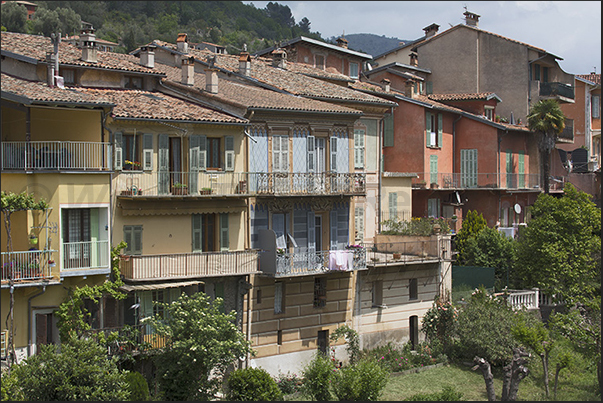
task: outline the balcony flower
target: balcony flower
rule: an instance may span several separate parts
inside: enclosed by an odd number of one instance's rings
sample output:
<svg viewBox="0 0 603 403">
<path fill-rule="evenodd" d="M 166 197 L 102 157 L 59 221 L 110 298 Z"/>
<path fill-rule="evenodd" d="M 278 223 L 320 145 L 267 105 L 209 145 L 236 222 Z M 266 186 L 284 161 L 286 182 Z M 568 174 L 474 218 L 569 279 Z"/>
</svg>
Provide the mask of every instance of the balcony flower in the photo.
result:
<svg viewBox="0 0 603 403">
<path fill-rule="evenodd" d="M 362 247 L 361 245 L 355 244 L 350 244 L 346 246 L 346 249 L 361 249 Z"/>
<path fill-rule="evenodd" d="M 126 160 L 123 162 L 127 165 L 131 165 L 133 167 L 140 167 L 142 163 L 133 161 Z"/>
<path fill-rule="evenodd" d="M 285 253 L 285 249 L 283 248 L 277 248 L 276 253 L 279 255 L 284 255 Z"/>
</svg>

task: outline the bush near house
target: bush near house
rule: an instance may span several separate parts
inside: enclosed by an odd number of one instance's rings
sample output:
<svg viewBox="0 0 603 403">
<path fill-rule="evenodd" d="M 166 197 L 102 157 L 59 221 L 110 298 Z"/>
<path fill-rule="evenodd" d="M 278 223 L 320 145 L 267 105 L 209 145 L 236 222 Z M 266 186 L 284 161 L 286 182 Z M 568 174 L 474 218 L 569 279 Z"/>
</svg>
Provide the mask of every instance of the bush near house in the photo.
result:
<svg viewBox="0 0 603 403">
<path fill-rule="evenodd" d="M 227 400 L 238 401 L 273 401 L 282 400 L 283 394 L 276 382 L 267 371 L 261 368 L 250 368 L 238 369 L 229 374 L 227 381 L 228 390 L 227 395 Z"/>
</svg>

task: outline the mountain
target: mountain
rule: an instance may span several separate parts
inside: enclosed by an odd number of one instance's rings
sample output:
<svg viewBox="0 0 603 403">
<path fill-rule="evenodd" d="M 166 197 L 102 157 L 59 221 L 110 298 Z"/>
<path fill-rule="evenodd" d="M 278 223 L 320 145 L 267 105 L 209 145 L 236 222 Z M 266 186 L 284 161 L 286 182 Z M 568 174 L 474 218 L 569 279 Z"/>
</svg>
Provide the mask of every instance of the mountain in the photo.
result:
<svg viewBox="0 0 603 403">
<path fill-rule="evenodd" d="M 348 42 L 348 48 L 360 52 L 372 55 L 373 57 L 379 55 L 399 46 L 400 42 L 408 42 L 411 40 L 403 40 L 398 38 L 381 36 L 374 34 L 362 33 L 360 34 L 346 34 L 345 38 Z M 331 37 L 327 41 L 334 44 L 337 37 Z"/>
</svg>

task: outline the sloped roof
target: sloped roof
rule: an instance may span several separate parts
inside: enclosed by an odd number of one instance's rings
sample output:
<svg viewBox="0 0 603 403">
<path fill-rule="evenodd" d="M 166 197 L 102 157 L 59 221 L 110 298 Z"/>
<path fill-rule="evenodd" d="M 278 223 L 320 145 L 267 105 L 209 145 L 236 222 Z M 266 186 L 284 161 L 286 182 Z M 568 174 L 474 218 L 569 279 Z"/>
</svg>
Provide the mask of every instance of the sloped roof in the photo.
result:
<svg viewBox="0 0 603 403">
<path fill-rule="evenodd" d="M 485 100 L 495 99 L 499 102 L 503 101 L 493 92 L 484 92 L 482 93 L 464 93 L 442 94 L 431 94 L 427 95 L 428 98 L 435 101 L 462 101 Z"/>
<path fill-rule="evenodd" d="M 601 74 L 591 73 L 592 74 L 580 75 L 575 75 L 575 77 L 581 78 L 581 79 L 589 81 L 592 83 L 599 85 L 601 84 L 600 80 Z"/>
<path fill-rule="evenodd" d="M 279 44 L 279 47 L 286 47 L 300 42 L 309 44 L 320 47 L 354 56 L 368 60 L 374 59 L 370 54 L 368 54 L 352 50 L 339 46 L 331 44 L 310 38 L 303 36 L 295 38 Z M 261 56 L 271 53 L 275 49 L 274 45 L 273 47 L 267 48 L 254 53 L 254 55 Z"/>
<path fill-rule="evenodd" d="M 59 65 L 76 66 L 143 73 L 150 74 L 158 74 L 152 70 L 139 64 L 139 59 L 131 55 L 108 52 L 97 52 L 97 63 L 85 62 L 81 60 L 82 50 L 74 45 L 67 42 L 61 41 L 59 44 Z M 41 62 L 46 64 L 46 53 L 55 50 L 50 38 L 42 36 L 8 32 L 1 32 L 1 43 L 2 55 L 20 55 L 19 59 L 36 64 Z"/>
<path fill-rule="evenodd" d="M 98 106 L 103 107 L 110 107 L 115 104 L 109 99 L 89 94 L 79 89 L 73 89 L 69 88 L 61 89 L 57 87 L 49 87 L 46 82 L 31 81 L 18 78 L 2 73 L 1 76 L 1 98 L 29 105 L 34 105 L 36 104 L 43 105 L 75 106 L 90 107 Z"/>
</svg>

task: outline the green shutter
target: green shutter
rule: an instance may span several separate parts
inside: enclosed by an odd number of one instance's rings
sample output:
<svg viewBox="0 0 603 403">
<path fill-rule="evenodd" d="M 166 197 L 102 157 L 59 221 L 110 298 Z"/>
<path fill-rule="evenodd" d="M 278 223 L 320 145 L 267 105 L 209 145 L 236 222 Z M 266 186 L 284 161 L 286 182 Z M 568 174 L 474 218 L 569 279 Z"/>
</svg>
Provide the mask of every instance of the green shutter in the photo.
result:
<svg viewBox="0 0 603 403">
<path fill-rule="evenodd" d="M 426 115 L 426 133 L 425 131 L 426 137 L 426 145 L 427 147 L 431 147 L 431 130 L 432 132 L 431 123 L 431 113 L 427 112 Z"/>
<path fill-rule="evenodd" d="M 398 210 L 397 193 L 395 192 L 390 192 L 388 198 L 389 196 L 389 219 L 392 220 L 397 219 L 398 214 Z"/>
<path fill-rule="evenodd" d="M 391 113 L 390 115 L 386 115 L 384 118 L 384 129 L 383 146 L 385 147 L 389 147 L 394 146 L 394 121 L 393 116 Z"/>
<path fill-rule="evenodd" d="M 431 155 L 430 158 L 430 183 L 439 183 L 437 182 L 438 176 L 438 156 L 436 155 Z"/>
<path fill-rule="evenodd" d="M 199 189 L 198 188 L 199 169 L 200 139 L 201 136 L 197 135 L 191 135 L 189 138 L 189 172 L 190 170 L 189 179 L 189 190 L 190 194 L 197 194 Z"/>
<path fill-rule="evenodd" d="M 198 252 L 202 251 L 202 214 L 192 214 L 192 252 Z"/>
<path fill-rule="evenodd" d="M 229 240 L 228 213 L 220 213 L 220 251 L 229 251 Z"/>
<path fill-rule="evenodd" d="M 158 194 L 167 194 L 169 191 L 169 136 L 166 134 L 160 134 L 158 141 Z"/>
<path fill-rule="evenodd" d="M 520 188 L 524 188 L 525 186 L 525 157 L 523 149 L 522 151 L 519 151 L 518 160 L 518 170 L 519 174 L 518 179 L 518 187 Z"/>
<path fill-rule="evenodd" d="M 131 254 L 132 250 L 132 226 L 128 225 L 124 225 L 123 228 L 124 233 L 124 237 L 123 239 L 126 244 L 126 246 L 124 249 L 124 253 L 127 254 Z"/>
<path fill-rule="evenodd" d="M 442 143 L 443 125 L 443 116 L 440 112 L 438 115 L 438 121 L 437 136 L 438 134 L 437 141 L 438 142 L 437 145 L 438 147 L 442 147 Z"/>
<path fill-rule="evenodd" d="M 132 254 L 135 255 L 141 255 L 142 253 L 142 227 L 141 225 L 139 226 L 133 226 L 132 236 L 133 240 L 133 247 Z"/>
<path fill-rule="evenodd" d="M 433 82 L 428 81 L 428 82 L 424 83 L 426 84 L 426 94 L 432 94 L 433 92 Z"/>
<path fill-rule="evenodd" d="M 512 151 L 507 149 L 506 154 L 506 179 L 507 177 L 506 183 L 506 187 L 508 188 L 512 188 L 512 175 L 513 171 L 512 158 Z"/>
</svg>

